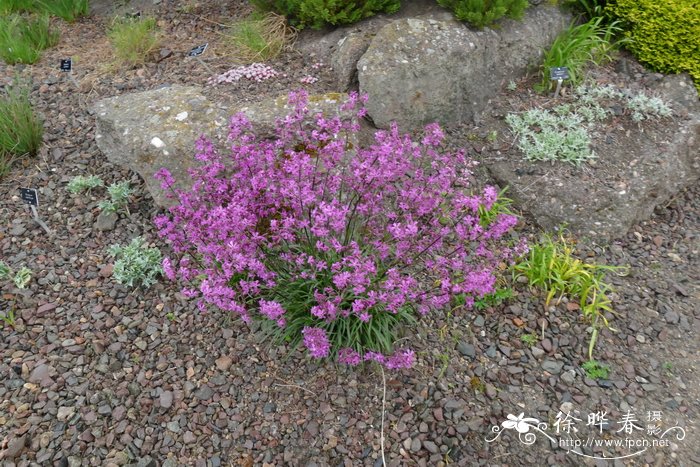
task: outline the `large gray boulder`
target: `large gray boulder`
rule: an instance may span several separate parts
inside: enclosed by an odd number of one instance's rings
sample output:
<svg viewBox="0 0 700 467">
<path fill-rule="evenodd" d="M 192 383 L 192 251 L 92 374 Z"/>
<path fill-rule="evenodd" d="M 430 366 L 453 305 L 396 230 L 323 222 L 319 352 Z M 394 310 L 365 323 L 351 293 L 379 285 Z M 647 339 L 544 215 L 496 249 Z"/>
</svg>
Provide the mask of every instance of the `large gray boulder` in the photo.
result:
<svg viewBox="0 0 700 467">
<path fill-rule="evenodd" d="M 697 183 L 700 178 L 700 101 L 692 80 L 686 75 L 665 76 L 653 91 L 672 106 L 675 114 L 658 122 L 652 121 L 637 124 L 630 120 L 610 125 L 603 123 L 592 144 L 597 156 L 593 165 L 585 164 L 579 168 L 566 163 L 529 162 L 520 157 L 506 157 L 498 153 L 486 155 L 484 163 L 499 185 L 509 187 L 508 195 L 544 229 L 551 230 L 563 225 L 574 234 L 603 242 L 625 235 L 633 225 L 650 217 L 656 207 L 667 202 L 682 189 Z"/>
<path fill-rule="evenodd" d="M 205 97 L 198 88 L 174 85 L 168 87 L 104 99 L 97 102 L 93 108 L 96 118 L 96 141 L 98 146 L 111 162 L 128 167 L 142 177 L 155 202 L 162 207 L 172 203 L 160 187 L 160 182 L 154 178 L 155 172 L 164 167 L 172 173 L 176 181 L 176 188 L 188 189 L 189 176 L 187 170 L 195 165 L 195 142 L 199 136 L 204 135 L 219 143 L 225 140 L 228 130 L 227 123 L 229 112 L 222 103 L 214 103 Z"/>
<path fill-rule="evenodd" d="M 371 34 L 362 32 L 351 32 L 338 41 L 337 46 L 330 58 L 332 68 L 336 78 L 337 83 L 340 89 L 348 90 L 356 86 L 357 78 L 357 64 L 368 48 L 371 42 Z"/>
<path fill-rule="evenodd" d="M 164 167 L 168 169 L 176 180 L 176 189 L 188 189 L 192 185 L 188 172 L 197 162 L 194 158 L 196 141 L 202 134 L 210 139 L 218 149 L 225 151 L 230 116 L 242 111 L 251 122 L 257 135 L 264 137 L 273 137 L 277 119 L 286 116 L 292 109 L 286 96 L 267 99 L 261 102 L 238 108 L 221 101 L 215 103 L 205 97 L 201 88 L 175 85 L 168 87 L 104 99 L 96 103 L 93 108 L 96 118 L 96 141 L 98 146 L 111 162 L 127 167 L 140 175 L 156 204 L 166 207 L 172 205 L 173 201 L 169 199 L 154 176 L 157 171 Z M 336 115 L 348 94 L 336 93 L 309 96 L 309 119 L 320 113 L 327 116 Z"/>
<path fill-rule="evenodd" d="M 538 64 L 544 50 L 570 22 L 571 16 L 555 7 L 541 6 L 528 9 L 522 21 L 502 20 L 498 30 L 487 28 L 478 32 L 453 19 L 413 18 L 397 20 L 380 29 L 357 65 L 360 91 L 369 95 L 368 113 L 378 128 L 387 128 L 393 120 L 404 130 L 416 129 L 435 121 L 446 124 L 472 119 L 484 110 L 488 102 L 508 80 L 520 77 L 530 66 Z"/>
</svg>

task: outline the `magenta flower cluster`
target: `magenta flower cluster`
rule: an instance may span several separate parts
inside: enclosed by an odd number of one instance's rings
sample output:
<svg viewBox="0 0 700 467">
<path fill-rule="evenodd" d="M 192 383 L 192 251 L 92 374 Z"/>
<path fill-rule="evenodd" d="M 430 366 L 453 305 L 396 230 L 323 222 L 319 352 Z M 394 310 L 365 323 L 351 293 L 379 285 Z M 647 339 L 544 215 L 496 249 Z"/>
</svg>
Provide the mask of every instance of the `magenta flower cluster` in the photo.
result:
<svg viewBox="0 0 700 467">
<path fill-rule="evenodd" d="M 217 76 L 211 78 L 207 81 L 211 85 L 236 82 L 242 79 L 247 79 L 257 82 L 261 82 L 275 77 L 279 74 L 271 67 L 261 63 L 255 63 L 245 66 L 239 66 L 231 69 Z"/>
<path fill-rule="evenodd" d="M 499 268 L 518 252 L 509 234 L 517 218 L 500 213 L 486 227 L 480 224 L 479 208 L 490 210 L 498 196 L 493 186 L 478 193 L 470 187 L 472 162 L 463 151 L 451 153 L 442 149 L 444 134 L 437 124 L 427 126 L 420 142 L 400 133 L 396 126 L 376 133 L 374 143 L 365 148 L 358 147 L 358 119 L 365 115 L 362 98 L 352 93 L 336 117 L 309 114 L 307 94 L 301 90 L 289 95 L 292 113 L 279 121 L 276 140 L 259 139 L 242 113 L 233 117 L 230 126 L 231 154 L 219 155 L 209 140 L 199 139 L 196 157 L 202 164 L 192 171 L 193 189 L 176 193 L 179 203 L 155 221 L 161 235 L 170 241 L 179 259 L 163 261 L 166 276 L 184 282 L 183 295 L 197 297 L 200 309 L 212 305 L 240 316 L 243 320 L 262 319 L 283 332 L 292 332 L 314 358 L 333 356 L 349 366 L 372 360 L 392 369 L 411 367 L 416 357 L 410 348 L 392 349 L 376 345 L 368 333 L 394 318 L 444 311 L 456 295 L 465 296 L 468 307 L 478 297 L 493 292 Z M 172 187 L 174 180 L 164 169 L 158 175 L 164 188 Z M 346 336 L 343 323 L 355 326 Z"/>
</svg>

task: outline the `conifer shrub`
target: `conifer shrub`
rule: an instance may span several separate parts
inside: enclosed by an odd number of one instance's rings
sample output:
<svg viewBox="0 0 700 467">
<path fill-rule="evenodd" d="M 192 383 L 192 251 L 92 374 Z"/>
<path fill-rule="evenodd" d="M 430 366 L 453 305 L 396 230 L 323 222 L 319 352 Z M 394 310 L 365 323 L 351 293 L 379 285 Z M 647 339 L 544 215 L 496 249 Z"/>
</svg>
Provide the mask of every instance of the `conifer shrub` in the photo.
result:
<svg viewBox="0 0 700 467">
<path fill-rule="evenodd" d="M 400 8 L 400 0 L 251 0 L 251 4 L 264 11 L 272 11 L 285 16 L 293 26 L 299 29 L 309 27 L 318 29 L 326 25 L 334 25 L 351 24 L 379 13 L 394 13 Z"/>
<path fill-rule="evenodd" d="M 191 191 L 175 191 L 178 203 L 155 221 L 161 235 L 170 242 L 176 257 L 163 260 L 164 275 L 182 282 L 184 295 L 198 299 L 200 310 L 218 309 L 247 321 L 257 320 L 270 342 L 303 345 L 313 358 L 329 357 L 350 365 L 372 360 L 392 369 L 410 367 L 415 359 L 409 340 L 394 348 L 401 329 L 405 330 L 427 313 L 446 313 L 459 297 L 462 308 L 472 308 L 476 300 L 494 292 L 500 270 L 526 249 L 510 236 L 517 217 L 505 211 L 494 186 L 479 190 L 470 187 L 472 162 L 462 150 L 451 154 L 443 148 L 443 132 L 437 124 L 427 126 L 423 137 L 416 141 L 396 128 L 377 132 L 372 146 L 357 147 L 358 120 L 309 115 L 308 96 L 301 91 L 290 94 L 291 114 L 280 120 L 275 140 L 257 138 L 244 114 L 233 116 L 230 127 L 231 153 L 220 156 L 209 141 L 199 140 L 196 157 L 203 165 L 189 172 L 194 184 Z M 343 106 L 341 114 L 365 115 L 355 94 Z M 163 169 L 158 174 L 164 189 L 172 188 L 175 180 Z"/>
<path fill-rule="evenodd" d="M 453 11 L 456 18 L 469 23 L 477 28 L 481 28 L 490 25 L 499 19 L 505 16 L 515 19 L 521 19 L 528 4 L 528 0 L 437 0 L 440 5 Z"/>
<path fill-rule="evenodd" d="M 627 37 L 631 39 L 625 46 L 641 61 L 659 72 L 668 73 L 688 72 L 695 81 L 696 86 L 700 91 L 700 6 L 696 0 L 618 0 L 608 3 L 606 11 L 610 12 L 621 21 Z"/>
</svg>

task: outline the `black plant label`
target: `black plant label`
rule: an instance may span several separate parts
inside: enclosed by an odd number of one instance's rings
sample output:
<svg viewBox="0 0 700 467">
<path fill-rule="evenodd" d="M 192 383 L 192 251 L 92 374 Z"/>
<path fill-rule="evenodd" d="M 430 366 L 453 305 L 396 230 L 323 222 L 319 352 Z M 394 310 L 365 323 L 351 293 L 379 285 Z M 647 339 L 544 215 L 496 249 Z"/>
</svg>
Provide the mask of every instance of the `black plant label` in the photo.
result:
<svg viewBox="0 0 700 467">
<path fill-rule="evenodd" d="M 569 71 L 567 67 L 553 67 L 551 68 L 550 69 L 550 79 L 553 80 L 563 80 L 568 79 L 570 78 Z"/>
<path fill-rule="evenodd" d="M 34 206 L 38 206 L 38 193 L 36 189 L 26 188 L 19 188 L 20 196 L 24 203 Z"/>
<path fill-rule="evenodd" d="M 70 72 L 72 69 L 72 59 L 68 58 L 69 59 L 61 59 L 60 62 L 60 70 L 63 72 Z"/>
<path fill-rule="evenodd" d="M 208 47 L 208 43 L 207 43 L 200 45 L 191 49 L 187 55 L 192 57 L 202 55 Z"/>
</svg>

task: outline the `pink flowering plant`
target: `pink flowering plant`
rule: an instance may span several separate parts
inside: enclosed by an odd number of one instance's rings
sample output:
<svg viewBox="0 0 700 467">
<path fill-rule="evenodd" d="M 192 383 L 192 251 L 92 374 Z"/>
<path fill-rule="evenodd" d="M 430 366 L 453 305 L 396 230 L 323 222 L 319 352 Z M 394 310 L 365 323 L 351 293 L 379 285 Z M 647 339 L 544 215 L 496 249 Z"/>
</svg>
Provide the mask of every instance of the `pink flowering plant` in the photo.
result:
<svg viewBox="0 0 700 467">
<path fill-rule="evenodd" d="M 469 190 L 472 163 L 463 151 L 453 153 L 442 150 L 443 132 L 437 124 L 428 125 L 420 142 L 399 133 L 397 127 L 376 132 L 373 144 L 365 148 L 357 147 L 358 119 L 364 116 L 363 99 L 353 93 L 342 107 L 338 117 L 310 116 L 305 91 L 290 93 L 289 101 L 294 110 L 278 123 L 276 139 L 257 139 L 244 115 L 233 116 L 230 126 L 231 155 L 221 156 L 207 139 L 198 140 L 196 158 L 203 164 L 190 172 L 194 183 L 191 191 L 173 191 L 180 203 L 155 220 L 161 235 L 171 243 L 178 259 L 166 259 L 163 265 L 166 276 L 182 281 L 184 295 L 197 298 L 200 310 L 212 306 L 240 316 L 243 321 L 262 320 L 263 328 L 275 341 L 304 346 L 313 358 L 332 357 L 345 364 L 356 365 L 364 361 L 375 361 L 391 369 L 411 367 L 416 356 L 410 348 L 393 346 L 400 328 L 412 325 L 421 314 L 444 311 L 457 297 L 469 307 L 477 298 L 493 292 L 499 269 L 519 253 L 510 234 L 517 218 L 509 213 L 493 213 L 499 193 L 491 186 L 476 194 Z M 173 186 L 173 178 L 164 169 L 158 174 L 165 189 Z M 488 223 L 480 222 L 480 211 L 492 213 Z"/>
</svg>

